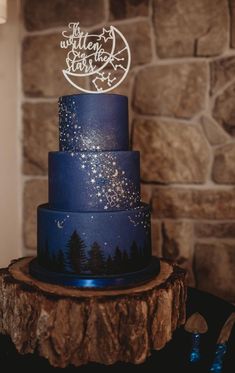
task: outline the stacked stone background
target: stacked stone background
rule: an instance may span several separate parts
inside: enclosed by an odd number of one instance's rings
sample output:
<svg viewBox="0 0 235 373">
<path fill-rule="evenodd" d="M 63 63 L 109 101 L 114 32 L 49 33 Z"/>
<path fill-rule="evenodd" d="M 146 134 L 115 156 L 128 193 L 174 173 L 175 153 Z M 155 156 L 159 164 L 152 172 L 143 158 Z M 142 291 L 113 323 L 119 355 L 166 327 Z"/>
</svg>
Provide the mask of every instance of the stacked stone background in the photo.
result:
<svg viewBox="0 0 235 373">
<path fill-rule="evenodd" d="M 131 146 L 141 151 L 141 171 L 143 199 L 152 204 L 152 229 L 154 253 L 176 261 L 189 270 L 189 284 L 218 295 L 230 301 L 235 301 L 235 0 L 39 0 L 25 0 L 22 4 L 23 25 L 22 48 L 22 79 L 23 101 L 22 105 L 23 139 L 24 209 L 24 242 L 26 254 L 34 252 L 36 244 L 36 206 L 47 200 L 47 152 L 58 148 L 57 107 L 57 96 L 77 93 L 64 78 L 61 72 L 64 65 L 64 57 L 59 46 L 62 31 L 69 22 L 78 21 L 89 31 L 112 23 L 123 32 L 129 43 L 132 53 L 132 66 L 128 77 L 115 92 L 129 95 Z"/>
</svg>

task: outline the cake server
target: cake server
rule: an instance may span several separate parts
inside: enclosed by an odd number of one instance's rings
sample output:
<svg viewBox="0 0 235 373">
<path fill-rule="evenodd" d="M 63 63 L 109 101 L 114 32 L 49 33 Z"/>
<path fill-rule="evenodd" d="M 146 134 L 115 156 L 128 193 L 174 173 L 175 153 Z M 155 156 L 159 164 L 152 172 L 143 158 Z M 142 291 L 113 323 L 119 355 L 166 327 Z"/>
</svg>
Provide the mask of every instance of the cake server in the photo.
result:
<svg viewBox="0 0 235 373">
<path fill-rule="evenodd" d="M 233 312 L 226 321 L 221 330 L 219 337 L 217 341 L 214 360 L 212 365 L 210 371 L 211 372 L 219 373 L 222 372 L 223 362 L 223 358 L 227 350 L 227 343 L 232 331 L 233 326 L 235 322 L 235 312 Z"/>
<path fill-rule="evenodd" d="M 205 319 L 199 312 L 193 314 L 188 318 L 184 327 L 184 329 L 188 332 L 192 334 L 192 348 L 190 354 L 189 360 L 191 363 L 195 363 L 199 361 L 200 359 L 200 335 L 206 333 L 208 329 L 207 323 Z"/>
</svg>

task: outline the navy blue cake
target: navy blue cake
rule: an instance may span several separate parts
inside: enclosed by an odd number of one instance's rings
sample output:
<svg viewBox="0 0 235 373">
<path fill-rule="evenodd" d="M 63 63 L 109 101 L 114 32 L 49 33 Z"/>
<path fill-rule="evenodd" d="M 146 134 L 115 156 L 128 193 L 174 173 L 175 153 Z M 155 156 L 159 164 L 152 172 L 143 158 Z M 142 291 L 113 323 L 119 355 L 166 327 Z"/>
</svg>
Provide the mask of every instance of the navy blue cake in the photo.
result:
<svg viewBox="0 0 235 373">
<path fill-rule="evenodd" d="M 43 281 L 79 287 L 104 288 L 122 287 L 131 286 L 148 280 L 159 272 L 159 260 L 151 256 L 151 237 L 150 206 L 140 201 L 140 164 L 139 151 L 129 151 L 128 120 L 128 100 L 125 96 L 110 94 L 78 94 L 59 98 L 59 142 L 60 152 L 49 152 L 49 202 L 38 207 L 38 219 L 37 258 L 31 262 L 30 271 L 32 275 Z"/>
</svg>

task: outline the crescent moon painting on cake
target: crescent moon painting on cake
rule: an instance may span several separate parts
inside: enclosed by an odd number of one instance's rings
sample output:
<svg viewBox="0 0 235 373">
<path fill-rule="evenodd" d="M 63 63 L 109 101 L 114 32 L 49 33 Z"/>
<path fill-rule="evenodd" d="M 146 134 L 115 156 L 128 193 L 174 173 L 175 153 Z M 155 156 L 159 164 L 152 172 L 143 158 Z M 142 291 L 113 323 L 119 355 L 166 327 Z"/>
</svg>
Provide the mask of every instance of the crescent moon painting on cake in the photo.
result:
<svg viewBox="0 0 235 373">
<path fill-rule="evenodd" d="M 62 221 L 57 221 L 57 226 L 59 229 L 63 229 L 64 222 Z"/>
<path fill-rule="evenodd" d="M 66 221 L 70 216 L 68 215 L 67 214 L 65 218 L 60 220 L 61 219 L 56 219 L 55 222 L 58 229 L 63 229 L 64 227 L 64 225 Z"/>
<path fill-rule="evenodd" d="M 115 26 L 104 26 L 101 32 L 90 33 L 82 31 L 78 22 L 68 24 L 68 30 L 62 32 L 63 39 L 60 44 L 61 48 L 68 50 L 66 59 L 67 68 L 62 70 L 64 76 L 70 84 L 81 91 L 89 93 L 105 93 L 117 87 L 125 78 L 129 70 L 131 61 L 131 56 L 129 46 L 123 34 Z"/>
</svg>

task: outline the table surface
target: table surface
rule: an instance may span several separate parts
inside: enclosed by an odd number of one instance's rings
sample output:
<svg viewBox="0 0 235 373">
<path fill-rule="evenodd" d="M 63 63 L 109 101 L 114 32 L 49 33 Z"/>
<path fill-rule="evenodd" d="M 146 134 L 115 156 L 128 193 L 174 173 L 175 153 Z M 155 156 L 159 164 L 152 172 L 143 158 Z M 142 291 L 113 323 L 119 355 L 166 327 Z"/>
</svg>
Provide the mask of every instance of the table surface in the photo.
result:
<svg viewBox="0 0 235 373">
<path fill-rule="evenodd" d="M 144 364 L 139 365 L 125 364 L 116 364 L 112 366 L 106 366 L 95 364 L 91 364 L 77 368 L 71 367 L 64 369 L 54 368 L 50 366 L 46 360 L 37 356 L 36 354 L 23 356 L 17 353 L 14 346 L 8 337 L 0 335 L 0 365 L 6 367 L 9 372 L 11 368 L 17 371 L 32 372 L 33 368 L 39 370 L 43 373 L 50 372 L 73 372 L 78 371 L 84 373 L 93 371 L 94 373 L 101 372 L 113 373 L 116 372 L 120 373 L 120 369 L 131 372 L 145 372 L 168 373 L 175 372 L 184 373 L 209 372 L 215 349 L 216 340 L 224 323 L 231 312 L 235 312 L 234 306 L 212 295 L 194 289 L 188 288 L 187 311 L 187 318 L 194 312 L 199 312 L 206 318 L 208 325 L 208 332 L 201 337 L 201 362 L 194 365 L 188 364 L 188 358 L 191 345 L 191 335 L 184 331 L 183 327 L 179 328 L 174 334 L 173 339 L 160 351 L 154 351 Z M 229 340 L 227 353 L 224 358 L 223 373 L 235 373 L 235 326 Z"/>
</svg>

